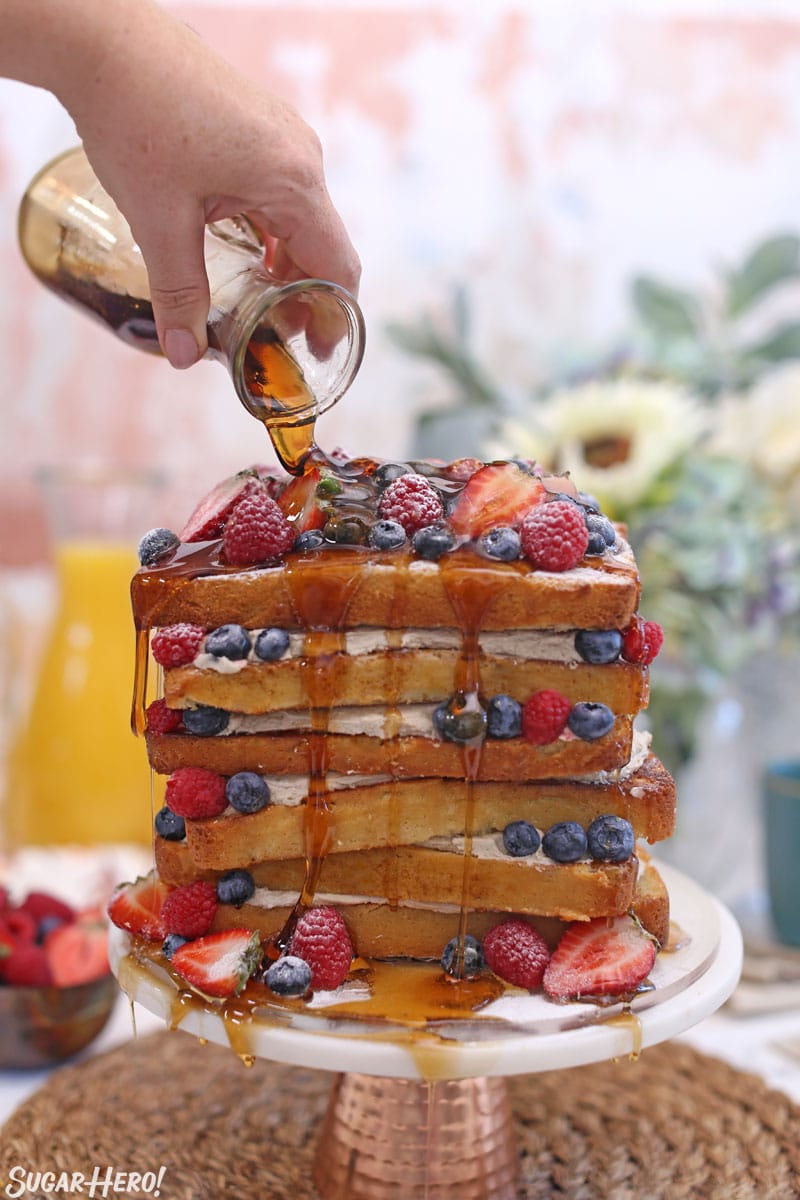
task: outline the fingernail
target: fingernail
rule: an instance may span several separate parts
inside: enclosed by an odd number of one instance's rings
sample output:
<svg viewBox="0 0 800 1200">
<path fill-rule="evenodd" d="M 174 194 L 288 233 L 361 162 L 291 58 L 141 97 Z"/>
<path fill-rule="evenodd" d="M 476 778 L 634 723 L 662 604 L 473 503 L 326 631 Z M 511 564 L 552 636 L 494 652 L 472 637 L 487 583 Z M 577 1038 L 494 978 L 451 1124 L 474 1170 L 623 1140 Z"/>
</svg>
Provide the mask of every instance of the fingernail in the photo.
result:
<svg viewBox="0 0 800 1200">
<path fill-rule="evenodd" d="M 178 369 L 185 369 L 193 365 L 198 359 L 198 346 L 192 333 L 184 329 L 170 329 L 165 332 L 164 343 L 165 353 L 171 365 Z"/>
</svg>

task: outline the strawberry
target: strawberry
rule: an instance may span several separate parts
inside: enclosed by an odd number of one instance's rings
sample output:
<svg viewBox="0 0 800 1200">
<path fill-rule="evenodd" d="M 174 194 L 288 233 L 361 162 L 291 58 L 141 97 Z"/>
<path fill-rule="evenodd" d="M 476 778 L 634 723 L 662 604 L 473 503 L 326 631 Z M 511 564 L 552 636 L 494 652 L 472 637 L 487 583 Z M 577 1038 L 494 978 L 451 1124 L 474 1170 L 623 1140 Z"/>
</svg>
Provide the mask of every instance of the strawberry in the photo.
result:
<svg viewBox="0 0 800 1200">
<path fill-rule="evenodd" d="M 323 528 L 327 518 L 318 501 L 317 488 L 323 477 L 318 467 L 311 467 L 304 475 L 294 477 L 278 498 L 278 504 L 283 514 L 292 524 L 296 534 L 309 530 Z"/>
<path fill-rule="evenodd" d="M 160 628 L 151 639 L 151 651 L 155 660 L 159 665 L 169 668 L 179 667 L 191 663 L 202 647 L 206 634 L 205 628 L 193 624 L 184 622 Z"/>
<path fill-rule="evenodd" d="M 118 927 L 152 940 L 163 940 L 166 934 L 162 918 L 162 907 L 170 889 L 156 876 L 151 874 L 120 886 L 113 895 L 108 907 L 108 914 L 112 922 Z"/>
<path fill-rule="evenodd" d="M 53 981 L 46 954 L 43 948 L 34 944 L 17 945 L 8 956 L 2 959 L 2 976 L 5 983 L 10 985 L 36 987 L 52 985 Z"/>
<path fill-rule="evenodd" d="M 194 542 L 221 537 L 226 520 L 236 504 L 246 494 L 255 489 L 260 490 L 266 486 L 256 478 L 252 469 L 247 469 L 220 482 L 206 495 L 200 500 L 180 532 L 179 537 L 182 542 Z"/>
<path fill-rule="evenodd" d="M 519 528 L 523 553 L 535 567 L 552 572 L 561 572 L 573 568 L 581 561 L 588 547 L 589 536 L 585 518 L 581 507 L 569 500 L 550 500 L 527 514 Z"/>
<path fill-rule="evenodd" d="M 157 735 L 175 732 L 182 728 L 182 714 L 180 710 L 169 709 L 163 697 L 152 702 L 146 709 L 146 725 L 148 733 Z"/>
<path fill-rule="evenodd" d="M 557 739 L 564 730 L 572 707 L 570 700 L 553 689 L 544 689 L 533 694 L 524 705 L 522 711 L 522 735 L 529 742 L 535 745 L 545 745 Z"/>
<path fill-rule="evenodd" d="M 191 883 L 172 889 L 164 901 L 161 914 L 166 932 L 176 934 L 186 938 L 197 938 L 209 932 L 217 910 L 217 898 L 215 884 L 201 880 L 195 880 Z"/>
<path fill-rule="evenodd" d="M 211 997 L 226 997 L 239 994 L 262 960 L 262 949 L 258 934 L 245 929 L 230 929 L 198 938 L 178 947 L 171 957 L 171 967 L 195 989 Z"/>
<path fill-rule="evenodd" d="M 531 990 L 540 986 L 550 956 L 547 945 L 540 933 L 521 918 L 513 918 L 504 921 L 491 929 L 484 939 L 483 948 L 487 964 L 494 973 L 507 982 Z"/>
<path fill-rule="evenodd" d="M 37 927 L 44 918 L 52 917 L 57 918 L 66 923 L 75 920 L 75 913 L 71 906 L 47 893 L 41 892 L 30 892 L 18 908 L 22 911 L 28 913 L 35 923 Z"/>
<path fill-rule="evenodd" d="M 22 907 L 13 907 L 3 914 L 3 924 L 6 931 L 16 945 L 32 943 L 36 940 L 38 928 L 38 920 Z"/>
<path fill-rule="evenodd" d="M 664 637 L 662 628 L 657 622 L 644 620 L 637 615 L 623 635 L 622 657 L 627 661 L 644 665 L 648 665 L 655 659 L 663 644 Z"/>
<path fill-rule="evenodd" d="M 540 478 L 529 473 L 516 464 L 509 462 L 485 465 L 470 477 L 450 514 L 450 523 L 458 535 L 476 539 L 493 527 L 506 526 L 518 527 L 529 510 L 540 503 L 544 494 L 544 489 Z"/>
<path fill-rule="evenodd" d="M 191 819 L 209 818 L 220 814 L 227 807 L 226 790 L 226 779 L 222 776 L 203 768 L 183 767 L 177 769 L 169 778 L 165 791 L 165 801 L 170 810 L 178 816 Z"/>
<path fill-rule="evenodd" d="M 337 988 L 347 976 L 354 954 L 353 948 L 345 922 L 337 910 L 329 906 L 317 906 L 306 911 L 298 922 L 291 940 L 289 952 L 305 961 L 312 970 L 312 988 L 319 990 L 331 990 Z"/>
<path fill-rule="evenodd" d="M 544 973 L 544 990 L 552 998 L 562 1000 L 614 995 L 625 996 L 636 991 L 646 978 L 655 963 L 656 949 L 654 941 L 630 915 L 623 915 L 612 919 L 599 918 L 586 922 L 574 922 L 565 929 Z"/>
<path fill-rule="evenodd" d="M 76 922 L 60 926 L 48 934 L 44 942 L 44 949 L 54 985 L 61 987 L 72 986 L 89 982 L 107 975 L 109 971 L 107 931 L 104 927 Z"/>
<path fill-rule="evenodd" d="M 443 469 L 443 476 L 450 480 L 465 483 L 475 474 L 485 466 L 482 461 L 472 457 L 468 457 L 457 460 L 448 463 Z"/>
<path fill-rule="evenodd" d="M 295 538 L 294 527 L 285 517 L 278 504 L 261 489 L 256 492 L 248 493 L 237 502 L 225 523 L 222 545 L 226 561 L 233 565 L 248 566 L 276 561 L 292 548 Z"/>
<path fill-rule="evenodd" d="M 402 526 L 409 537 L 420 529 L 432 524 L 441 519 L 444 511 L 439 494 L 424 476 L 412 473 L 401 476 L 388 485 L 381 496 L 378 508 L 381 519 L 397 521 Z"/>
</svg>

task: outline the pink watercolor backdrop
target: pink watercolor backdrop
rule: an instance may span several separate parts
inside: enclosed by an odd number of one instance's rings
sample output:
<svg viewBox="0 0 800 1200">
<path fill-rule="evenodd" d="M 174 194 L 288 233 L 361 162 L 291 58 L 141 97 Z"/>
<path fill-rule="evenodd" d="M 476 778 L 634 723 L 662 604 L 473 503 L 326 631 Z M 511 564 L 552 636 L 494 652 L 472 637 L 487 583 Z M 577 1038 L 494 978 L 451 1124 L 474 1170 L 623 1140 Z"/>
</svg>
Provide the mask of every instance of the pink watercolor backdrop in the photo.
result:
<svg viewBox="0 0 800 1200">
<path fill-rule="evenodd" d="M 472 280 L 476 353 L 513 388 L 525 388 L 570 346 L 600 347 L 627 324 L 626 282 L 641 269 L 697 283 L 714 263 L 738 257 L 759 235 L 800 226 L 800 17 L 784 5 L 720 3 L 695 16 L 690 4 L 457 3 L 319 3 L 175 4 L 174 9 L 245 72 L 291 99 L 323 138 L 330 187 L 365 263 L 362 297 L 370 337 L 365 365 L 349 396 L 322 425 L 322 440 L 357 451 L 399 456 L 406 447 L 413 410 L 444 396 L 445 385 L 429 369 L 405 359 L 386 337 L 385 324 L 445 310 L 453 283 Z M 0 563 L 35 558 L 40 550 L 30 473 L 35 464 L 87 457 L 166 468 L 175 484 L 174 521 L 200 486 L 268 454 L 262 433 L 238 406 L 221 367 L 205 364 L 184 375 L 116 343 L 108 334 L 46 293 L 28 275 L 15 244 L 18 196 L 39 164 L 74 141 L 71 123 L 53 99 L 37 90 L 0 80 L 0 338 L 3 432 L 0 448 Z"/>
</svg>

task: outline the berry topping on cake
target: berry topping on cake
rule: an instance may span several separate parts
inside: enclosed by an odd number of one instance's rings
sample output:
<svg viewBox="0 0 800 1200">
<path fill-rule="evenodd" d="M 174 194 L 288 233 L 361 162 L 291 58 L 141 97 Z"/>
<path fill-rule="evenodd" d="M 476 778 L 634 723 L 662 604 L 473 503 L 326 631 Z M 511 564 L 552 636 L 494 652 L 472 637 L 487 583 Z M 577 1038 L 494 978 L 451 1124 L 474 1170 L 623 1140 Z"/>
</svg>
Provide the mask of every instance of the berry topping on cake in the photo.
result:
<svg viewBox="0 0 800 1200">
<path fill-rule="evenodd" d="M 562 935 L 545 971 L 543 980 L 545 992 L 552 998 L 560 1000 L 576 1000 L 581 998 L 616 995 L 625 996 L 635 992 L 645 980 L 655 962 L 656 948 L 652 939 L 631 916 L 623 915 L 613 919 L 601 918 L 570 924 Z"/>
<path fill-rule="evenodd" d="M 553 861 L 565 863 L 574 862 L 584 857 L 587 852 L 587 838 L 585 830 L 578 822 L 570 820 L 555 823 L 546 830 L 542 838 L 542 852 Z"/>
<path fill-rule="evenodd" d="M 154 875 L 139 878 L 132 883 L 123 884 L 113 895 L 108 908 L 108 914 L 112 922 L 120 928 L 149 939 L 163 940 L 167 932 L 163 924 L 162 913 L 163 904 L 168 893 L 168 888 Z"/>
<path fill-rule="evenodd" d="M 210 997 L 222 998 L 240 994 L 251 976 L 259 967 L 262 957 L 261 943 L 257 933 L 237 928 L 207 935 L 188 942 L 174 950 L 171 961 L 172 968 L 195 989 Z"/>
<path fill-rule="evenodd" d="M 535 567 L 548 571 L 561 572 L 575 567 L 581 560 L 586 552 L 588 541 L 588 533 L 584 516 L 579 506 L 568 501 L 554 500 L 538 506 L 525 516 L 520 529 L 522 551 Z"/>
<path fill-rule="evenodd" d="M 225 788 L 225 796 L 228 803 L 237 811 L 244 814 L 251 814 L 262 810 L 270 801 L 270 789 L 265 779 L 256 773 L 248 771 L 243 771 L 235 774 L 228 779 Z"/>
<path fill-rule="evenodd" d="M 182 710 L 182 718 L 186 732 L 199 737 L 213 736 L 222 732 L 227 726 L 229 722 L 229 714 L 226 710 L 212 706 L 199 705 Z"/>
<path fill-rule="evenodd" d="M 519 526 L 526 514 L 543 499 L 545 492 L 541 479 L 512 462 L 487 464 L 471 476 L 450 513 L 450 521 L 457 535 L 475 539 L 497 526 Z"/>
<path fill-rule="evenodd" d="M 326 541 L 343 545 L 362 545 L 367 543 L 369 535 L 369 525 L 358 517 L 351 515 L 331 515 L 326 523 L 323 532 Z"/>
<path fill-rule="evenodd" d="M 304 995 L 311 988 L 312 976 L 312 970 L 308 963 L 303 959 L 294 955 L 284 955 L 269 965 L 264 977 L 267 986 L 277 995 L 289 997 L 296 997 Z"/>
<path fill-rule="evenodd" d="M 200 650 L 207 632 L 200 626 L 183 622 L 159 629 L 151 638 L 151 649 L 154 659 L 159 665 L 169 668 L 184 666 L 192 662 Z"/>
<path fill-rule="evenodd" d="M 164 940 L 162 947 L 162 952 L 165 958 L 169 961 L 180 946 L 185 945 L 189 939 L 177 934 L 169 934 Z"/>
<path fill-rule="evenodd" d="M 204 647 L 206 653 L 218 658 L 224 658 L 236 661 L 246 659 L 249 654 L 251 647 L 248 631 L 238 624 L 224 624 L 207 635 Z"/>
<path fill-rule="evenodd" d="M 553 689 L 544 689 L 533 694 L 526 702 L 522 710 L 522 734 L 527 741 L 535 745 L 545 745 L 557 739 L 565 729 L 571 708 L 571 701 Z"/>
<path fill-rule="evenodd" d="M 175 732 L 182 728 L 182 711 L 170 709 L 163 698 L 151 701 L 146 710 L 146 723 L 147 731 L 151 734 L 158 735 Z"/>
<path fill-rule="evenodd" d="M 602 703 L 596 702 L 578 702 L 572 707 L 567 720 L 567 726 L 575 736 L 586 741 L 594 741 L 604 736 L 613 728 L 615 717 L 609 707 Z"/>
<path fill-rule="evenodd" d="M 299 534 L 295 542 L 294 549 L 297 553 L 307 553 L 318 549 L 325 544 L 325 538 L 322 530 L 316 529 L 312 529 Z"/>
<path fill-rule="evenodd" d="M 622 655 L 627 661 L 644 665 L 649 665 L 655 658 L 661 649 L 664 639 L 663 630 L 657 622 L 644 620 L 640 617 L 636 617 L 624 634 L 623 638 Z"/>
<path fill-rule="evenodd" d="M 594 819 L 588 828 L 586 836 L 589 854 L 595 859 L 610 862 L 626 861 L 634 853 L 635 841 L 634 831 L 630 822 L 623 818 L 612 814 L 603 814 Z"/>
<path fill-rule="evenodd" d="M 289 950 L 292 955 L 302 958 L 312 970 L 312 987 L 316 990 L 331 990 L 339 987 L 348 974 L 354 953 L 348 930 L 342 917 L 335 908 L 328 906 L 317 906 L 308 910 L 300 917 L 290 942 Z"/>
<path fill-rule="evenodd" d="M 319 503 L 322 494 L 319 490 L 323 483 L 323 476 L 319 468 L 313 467 L 303 475 L 294 477 L 278 498 L 278 503 L 283 514 L 292 524 L 296 535 L 308 531 L 321 528 L 325 525 L 327 518 L 326 512 Z M 341 488 L 334 476 L 326 475 L 324 479 L 337 484 Z"/>
<path fill-rule="evenodd" d="M 464 745 L 483 737 L 487 728 L 487 715 L 476 695 L 458 692 L 444 705 L 438 706 L 434 713 L 434 729 L 445 740 Z"/>
<path fill-rule="evenodd" d="M 51 969 L 45 949 L 33 943 L 14 945 L 10 953 L 0 958 L 0 975 L 5 983 L 12 986 L 33 987 L 51 986 L 53 982 Z"/>
<path fill-rule="evenodd" d="M 454 979 L 468 979 L 477 976 L 483 969 L 485 965 L 485 959 L 482 946 L 479 940 L 472 935 L 466 933 L 462 943 L 458 937 L 451 938 L 444 948 L 441 957 L 441 964 L 446 973 Z"/>
<path fill-rule="evenodd" d="M 503 980 L 516 986 L 532 990 L 539 988 L 550 957 L 549 950 L 541 934 L 524 920 L 512 918 L 492 928 L 484 939 L 483 948 L 486 961 L 490 969 Z"/>
<path fill-rule="evenodd" d="M 590 555 L 601 555 L 610 547 L 614 546 L 616 542 L 616 532 L 613 525 L 606 517 L 599 513 L 586 513 L 585 521 L 589 538 L 586 553 Z"/>
<path fill-rule="evenodd" d="M 510 696 L 505 694 L 497 694 L 490 699 L 487 706 L 487 732 L 490 737 L 504 739 L 514 738 L 520 736 L 522 724 L 522 706 Z"/>
<path fill-rule="evenodd" d="M 403 528 L 408 536 L 412 536 L 416 531 L 443 519 L 443 506 L 439 495 L 427 479 L 418 474 L 405 474 L 388 485 L 379 500 L 379 514 L 383 519 L 397 521 Z"/>
<path fill-rule="evenodd" d="M 444 468 L 442 473 L 447 479 L 459 482 L 466 482 L 484 466 L 483 462 L 473 457 L 467 457 L 448 463 Z"/>
<path fill-rule="evenodd" d="M 249 871 L 237 868 L 225 872 L 218 880 L 216 886 L 216 893 L 219 904 L 231 905 L 238 908 L 251 899 L 255 891 L 255 882 Z"/>
<path fill-rule="evenodd" d="M 397 520 L 384 519 L 376 522 L 369 531 L 368 541 L 371 546 L 379 550 L 392 550 L 400 548 L 406 541 L 406 533 L 404 527 Z"/>
<path fill-rule="evenodd" d="M 178 815 L 165 805 L 157 813 L 154 820 L 155 831 L 158 836 L 169 841 L 179 841 L 184 839 L 186 830 L 184 818 Z"/>
<path fill-rule="evenodd" d="M 517 820 L 507 824 L 504 829 L 502 835 L 503 846 L 506 853 L 513 857 L 525 857 L 535 854 L 540 845 L 540 837 L 538 832 L 532 824 L 524 820 Z"/>
<path fill-rule="evenodd" d="M 444 525 L 430 525 L 418 530 L 413 536 L 413 548 L 418 557 L 431 561 L 435 561 L 455 548 L 456 540 L 451 530 Z"/>
<path fill-rule="evenodd" d="M 385 489 L 388 485 L 403 476 L 414 473 L 412 467 L 408 464 L 389 461 L 379 464 L 374 471 L 373 476 L 378 486 Z"/>
<path fill-rule="evenodd" d="M 510 526 L 499 526 L 490 530 L 480 538 L 479 547 L 486 556 L 499 561 L 514 561 L 520 557 L 521 549 L 521 541 L 519 533 Z"/>
<path fill-rule="evenodd" d="M 160 562 L 164 562 L 173 557 L 180 544 L 180 540 L 174 532 L 166 528 L 156 528 L 150 530 L 141 537 L 138 546 L 138 558 L 141 566 L 152 566 Z"/>
<path fill-rule="evenodd" d="M 232 565 L 249 566 L 277 561 L 293 547 L 296 532 L 293 525 L 287 520 L 279 505 L 260 488 L 244 495 L 235 505 L 225 523 L 222 539 L 222 547 L 226 560 Z"/>
<path fill-rule="evenodd" d="M 213 817 L 219 815 L 227 806 L 225 778 L 204 768 L 192 767 L 182 767 L 175 770 L 167 781 L 165 796 L 166 804 L 173 813 L 183 818 L 198 819 Z"/>
<path fill-rule="evenodd" d="M 278 661 L 285 655 L 289 648 L 290 642 L 289 634 L 286 630 L 272 627 L 260 630 L 255 641 L 254 650 L 256 657 L 262 661 Z"/>
<path fill-rule="evenodd" d="M 77 921 L 63 924 L 49 933 L 44 942 L 44 949 L 53 982 L 57 987 L 69 987 L 89 982 L 107 975 L 109 971 L 107 930 L 103 924 Z"/>
<path fill-rule="evenodd" d="M 204 880 L 195 880 L 190 883 L 175 888 L 167 895 L 162 907 L 162 919 L 165 931 L 169 933 L 176 933 L 187 938 L 197 938 L 207 933 L 211 927 L 217 910 L 217 898 L 214 884 Z"/>
<path fill-rule="evenodd" d="M 575 636 L 575 647 L 577 652 L 584 661 L 593 664 L 604 664 L 616 661 L 620 654 L 622 647 L 622 634 L 616 630 L 592 630 L 579 630 Z"/>
<path fill-rule="evenodd" d="M 191 514 L 179 535 L 182 542 L 194 542 L 218 538 L 222 535 L 226 520 L 237 503 L 247 494 L 254 490 L 266 492 L 266 487 L 256 477 L 251 469 L 247 469 L 218 483 L 207 495 L 202 498 Z"/>
</svg>

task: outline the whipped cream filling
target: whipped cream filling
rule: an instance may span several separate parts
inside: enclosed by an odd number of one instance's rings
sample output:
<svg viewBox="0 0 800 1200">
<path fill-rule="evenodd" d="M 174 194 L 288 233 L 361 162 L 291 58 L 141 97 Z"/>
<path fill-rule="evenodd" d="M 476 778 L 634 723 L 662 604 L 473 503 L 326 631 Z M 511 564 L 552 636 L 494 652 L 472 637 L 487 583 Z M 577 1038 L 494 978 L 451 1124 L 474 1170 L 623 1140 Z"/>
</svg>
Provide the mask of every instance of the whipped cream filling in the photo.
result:
<svg viewBox="0 0 800 1200">
<path fill-rule="evenodd" d="M 306 799 L 309 793 L 310 781 L 308 775 L 286 776 L 261 775 L 270 788 L 270 804 L 286 807 L 299 807 Z M 391 782 L 392 776 L 384 774 L 366 775 L 368 774 L 328 772 L 325 779 L 326 789 L 331 792 L 340 792 L 351 788 L 374 785 Z M 229 805 L 221 815 L 235 815 L 237 810 Z"/>
<path fill-rule="evenodd" d="M 266 909 L 285 907 L 293 907 L 297 900 L 298 891 L 274 890 L 258 887 L 248 903 Z M 386 897 L 372 897 L 354 894 L 335 894 L 316 892 L 313 901 L 317 905 L 329 905 L 337 907 L 360 904 L 387 906 L 388 902 Z M 427 902 L 408 899 L 391 903 L 393 907 L 458 914 L 460 910 L 460 905 Z"/>
<path fill-rule="evenodd" d="M 563 865 L 546 856 L 540 846 L 535 853 L 518 857 L 510 856 L 504 847 L 502 832 L 473 836 L 471 840 L 471 856 L 485 860 L 512 862 L 524 866 L 533 866 L 555 868 Z M 462 834 L 450 837 L 440 836 L 429 839 L 421 844 L 423 848 L 441 852 L 461 855 L 465 854 L 466 840 Z M 588 855 L 575 861 L 585 863 L 593 861 Z M 540 839 L 545 831 L 538 828 Z"/>
<path fill-rule="evenodd" d="M 329 714 L 327 731 L 333 734 L 364 735 L 380 738 L 412 736 L 424 736 L 432 738 L 434 704 L 419 704 L 388 708 L 384 706 L 356 706 L 333 708 Z M 266 714 L 245 714 L 231 713 L 227 727 L 218 736 L 242 734 L 301 731 L 310 729 L 310 720 L 307 711 L 280 711 Z"/>
</svg>

